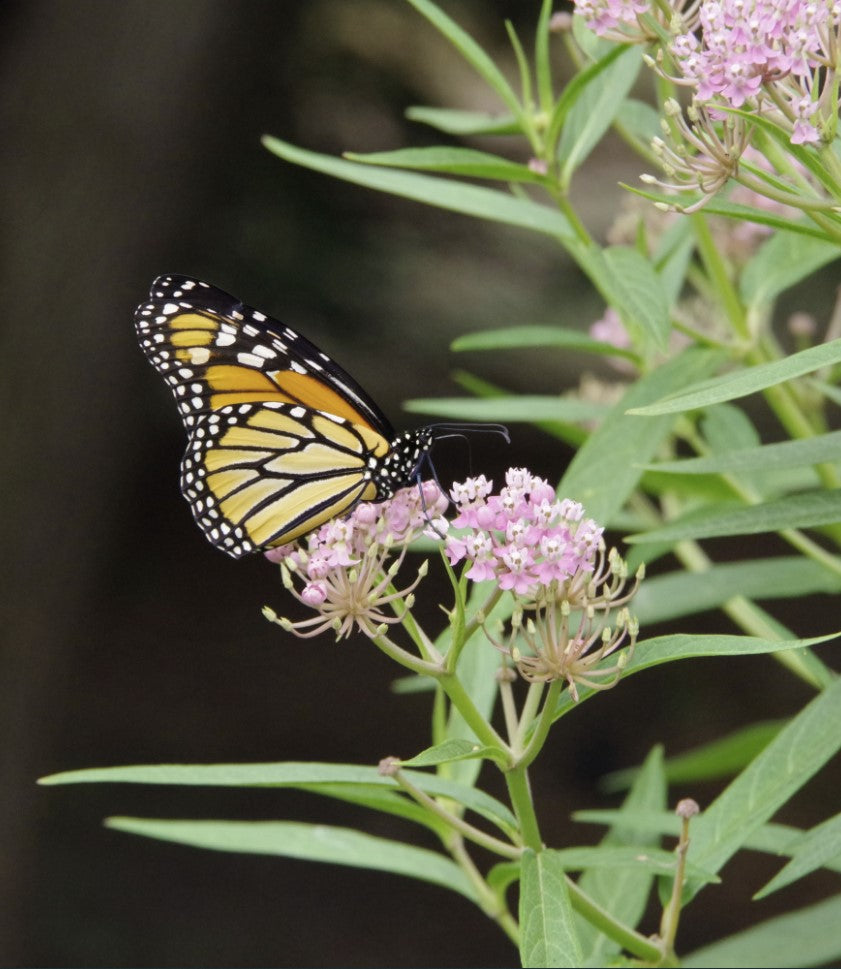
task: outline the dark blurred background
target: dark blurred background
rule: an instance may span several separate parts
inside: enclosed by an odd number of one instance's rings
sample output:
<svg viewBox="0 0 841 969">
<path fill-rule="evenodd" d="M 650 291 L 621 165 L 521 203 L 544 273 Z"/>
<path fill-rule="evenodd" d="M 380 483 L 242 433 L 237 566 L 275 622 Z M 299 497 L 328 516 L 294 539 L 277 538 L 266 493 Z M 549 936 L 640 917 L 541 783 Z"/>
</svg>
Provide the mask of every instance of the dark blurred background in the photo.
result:
<svg viewBox="0 0 841 969">
<path fill-rule="evenodd" d="M 441 140 L 402 117 L 411 103 L 499 110 L 453 49 L 407 5 L 388 0 L 313 0 L 306 2 L 7 0 L 0 15 L 3 235 L 0 382 L 5 431 L 0 732 L 0 962 L 5 965 L 320 966 L 512 965 L 517 955 L 493 925 L 458 896 L 393 876 L 271 858 L 217 854 L 128 837 L 101 828 L 104 815 L 316 819 L 433 845 L 397 821 L 290 791 L 177 790 L 128 786 L 36 788 L 38 776 L 74 768 L 127 763 L 322 760 L 373 764 L 386 754 L 410 755 L 427 744 L 428 699 L 389 692 L 394 670 L 367 642 L 293 641 L 261 618 L 260 606 L 289 607 L 274 569 L 259 558 L 235 563 L 205 543 L 178 491 L 178 464 L 185 439 L 169 393 L 136 346 L 131 315 L 157 273 L 172 271 L 203 277 L 298 328 L 342 361 L 400 426 L 403 398 L 456 392 L 449 373 L 459 365 L 520 391 L 551 393 L 574 387 L 588 361 L 564 354 L 454 357 L 448 343 L 466 331 L 520 323 L 588 324 L 602 309 L 569 261 L 547 239 L 408 203 L 291 167 L 260 148 L 263 132 L 321 152 L 372 151 Z M 655 742 L 679 752 L 742 724 L 797 711 L 809 692 L 769 662 L 702 662 L 686 669 L 656 669 L 569 717 L 533 774 L 546 840 L 560 847 L 598 834 L 569 824 L 572 809 L 617 803 L 597 789 L 603 772 L 639 762 Z M 758 871 L 710 889 L 684 919 L 684 950 L 792 903 L 793 895 L 751 907 L 746 900 L 775 867 L 761 858 Z M 445 6 L 514 75 L 504 16 L 531 36 L 539 4 L 470 0 Z M 579 178 L 577 205 L 601 237 L 621 198 L 616 182 L 636 175 L 611 139 Z M 537 431 L 515 426 L 510 449 L 474 447 L 476 471 L 523 463 L 557 481 L 571 453 Z M 837 791 L 837 773 L 817 780 L 800 804 L 800 824 L 825 816 L 813 805 L 821 790 Z M 831 629 L 807 604 L 788 617 L 802 634 Z M 467 472 L 458 451 L 438 462 L 444 481 Z M 711 801 L 715 785 L 674 792 Z M 432 604 L 446 591 L 430 577 L 426 596 Z M 728 630 L 723 621 L 699 622 L 693 628 Z"/>
</svg>

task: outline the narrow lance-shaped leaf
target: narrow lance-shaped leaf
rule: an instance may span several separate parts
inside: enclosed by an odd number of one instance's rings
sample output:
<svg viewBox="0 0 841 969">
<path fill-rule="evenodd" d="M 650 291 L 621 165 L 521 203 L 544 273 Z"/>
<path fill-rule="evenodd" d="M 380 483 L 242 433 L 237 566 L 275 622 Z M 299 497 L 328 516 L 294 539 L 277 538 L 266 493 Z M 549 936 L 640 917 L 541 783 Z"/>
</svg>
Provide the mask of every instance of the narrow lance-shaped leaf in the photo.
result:
<svg viewBox="0 0 841 969">
<path fill-rule="evenodd" d="M 740 398 L 828 366 L 841 362 L 841 338 L 789 355 L 784 359 L 743 369 L 701 382 L 679 393 L 672 394 L 654 403 L 633 408 L 629 413 L 650 416 L 678 413 Z"/>
<path fill-rule="evenodd" d="M 717 872 L 761 824 L 767 820 L 827 762 L 841 747 L 841 678 L 819 694 L 793 719 L 762 752 L 693 823 L 690 857 L 694 863 L 709 871 Z"/>
<path fill-rule="evenodd" d="M 681 960 L 683 969 L 729 969 L 734 966 L 786 967 L 793 966 L 816 966 L 836 963 L 841 956 L 841 895 L 836 895 L 822 902 L 770 919 L 739 933 L 694 951 Z"/>
<path fill-rule="evenodd" d="M 501 422 L 505 423 L 551 421 L 579 422 L 596 420 L 604 416 L 607 410 L 606 405 L 593 401 L 586 401 L 575 398 L 529 395 L 516 395 L 480 399 L 466 398 L 438 398 L 409 400 L 404 403 L 404 409 L 410 412 L 427 414 L 464 420 Z"/>
<path fill-rule="evenodd" d="M 834 634 L 809 639 L 775 640 L 746 636 L 677 634 L 658 637 L 638 642 L 632 658 L 628 662 L 623 673 L 624 677 L 666 662 L 707 656 L 754 655 L 802 649 L 835 638 Z M 596 691 L 587 687 L 579 687 L 579 700 L 577 704 L 566 691 L 559 700 L 555 713 L 555 720 L 594 695 Z"/>
<path fill-rule="evenodd" d="M 482 78 L 498 95 L 516 118 L 522 117 L 522 108 L 516 95 L 494 62 L 480 46 L 454 21 L 439 8 L 428 0 L 408 0 L 409 3 L 443 34 Z"/>
<path fill-rule="evenodd" d="M 696 510 L 669 524 L 644 533 L 628 536 L 625 540 L 630 543 L 657 543 L 740 535 L 758 534 L 796 528 L 814 528 L 841 522 L 841 488 L 804 494 L 792 495 L 749 506 L 706 507 Z"/>
<path fill-rule="evenodd" d="M 342 764 L 296 762 L 196 765 L 140 765 L 85 769 L 60 773 L 39 779 L 39 783 L 46 785 L 78 783 L 128 783 L 236 787 L 286 787 L 313 789 L 320 785 L 361 785 L 380 787 L 399 792 L 400 788 L 392 778 L 381 775 L 376 767 Z M 405 774 L 414 784 L 432 796 L 445 796 L 473 810 L 505 829 L 514 829 L 517 823 L 511 811 L 495 798 L 471 786 L 432 774 L 408 770 Z"/>
<path fill-rule="evenodd" d="M 755 757 L 779 732 L 788 720 L 774 720 L 749 725 L 694 749 L 668 758 L 663 764 L 664 779 L 670 784 L 683 784 L 732 776 L 752 761 Z M 645 767 L 629 768 L 613 772 L 603 777 L 601 786 L 605 791 L 612 792 L 626 789 Z"/>
<path fill-rule="evenodd" d="M 620 402 L 613 407 L 599 428 L 593 432 L 574 457 L 560 483 L 558 492 L 561 497 L 571 497 L 583 503 L 588 515 L 601 522 L 608 521 L 623 505 L 636 486 L 642 473 L 641 467 L 654 455 L 671 428 L 672 418 L 664 418 L 653 424 L 627 414 L 628 409 L 660 397 L 713 370 L 723 357 L 714 351 L 693 350 L 685 352 L 642 378 L 630 387 Z"/>
<path fill-rule="evenodd" d="M 649 469 L 667 473 L 702 474 L 749 471 L 771 471 L 841 460 L 841 431 L 834 431 L 808 438 L 785 441 L 773 444 L 728 451 L 724 453 L 648 465 Z"/>
<path fill-rule="evenodd" d="M 521 963 L 524 969 L 551 969 L 555 967 L 576 967 L 582 965 L 582 955 L 565 878 L 564 868 L 555 852 L 547 850 L 536 853 L 527 849 L 522 860 L 519 909 L 521 938 L 520 947 Z"/>
<path fill-rule="evenodd" d="M 348 828 L 280 821 L 191 821 L 115 817 L 107 820 L 107 827 L 128 833 L 212 850 L 282 856 L 389 872 L 427 881 L 456 892 L 475 902 L 476 898 L 472 885 L 458 866 L 441 854 L 388 839 L 376 837 Z"/>
<path fill-rule="evenodd" d="M 781 556 L 776 558 L 758 559 L 716 565 L 701 573 L 679 571 L 645 578 L 634 599 L 632 609 L 642 626 L 718 608 L 738 594 L 751 599 L 797 598 L 808 594 L 841 592 L 841 577 L 816 562 L 797 556 Z"/>
<path fill-rule="evenodd" d="M 552 236 L 572 247 L 578 247 L 573 231 L 567 219 L 557 210 L 498 190 L 437 177 L 350 162 L 298 148 L 271 136 L 263 136 L 262 143 L 267 149 L 282 159 L 343 180 L 462 214 L 525 228 Z"/>
<path fill-rule="evenodd" d="M 512 115 L 496 115 L 483 112 L 421 106 L 411 106 L 405 112 L 407 119 L 426 124 L 444 133 L 463 136 L 480 135 L 512 135 L 521 133 L 519 127 Z"/>
<path fill-rule="evenodd" d="M 841 858 L 841 815 L 837 814 L 815 827 L 805 835 L 795 849 L 791 859 L 753 898 L 760 899 L 790 884 L 823 867 L 827 862 Z"/>
<path fill-rule="evenodd" d="M 611 246 L 604 250 L 604 259 L 613 277 L 613 288 L 621 296 L 621 300 L 616 307 L 638 343 L 641 338 L 661 351 L 666 349 L 670 329 L 669 306 L 660 278 L 649 261 L 636 249 L 626 246 Z"/>
<path fill-rule="evenodd" d="M 459 147 L 438 146 L 434 147 L 412 148 L 364 154 L 345 152 L 344 157 L 351 161 L 372 165 L 419 170 L 438 171 L 452 174 L 512 182 L 545 183 L 547 178 L 526 166 L 486 152 Z"/>
<path fill-rule="evenodd" d="M 601 841 L 601 846 L 616 846 L 659 847 L 659 835 L 637 827 L 626 817 L 631 811 L 659 812 L 665 808 L 667 790 L 663 769 L 663 749 L 658 746 L 653 749 L 635 775 L 631 788 L 610 829 Z M 583 872 L 578 882 L 579 887 L 599 905 L 627 926 L 635 928 L 644 914 L 653 879 L 651 872 L 626 869 L 607 871 L 593 868 Z M 583 918 L 577 918 L 578 930 L 587 966 L 607 965 L 620 950 L 620 945 Z"/>
<path fill-rule="evenodd" d="M 751 222 L 771 228 L 832 242 L 835 236 L 809 222 L 794 222 L 783 216 L 720 198 L 716 198 L 704 204 L 704 211 L 708 214 L 720 215 L 742 222 Z M 671 207 L 675 205 L 676 197 L 639 188 L 638 186 L 620 182 L 622 188 L 651 202 L 658 203 Z M 697 191 L 681 194 L 680 204 L 688 207 L 700 201 L 702 197 Z"/>
<path fill-rule="evenodd" d="M 632 87 L 642 64 L 642 51 L 636 46 L 629 46 L 581 91 L 564 120 L 558 152 L 561 165 L 563 183 L 567 184 L 575 170 L 580 167 L 607 130 L 622 107 L 625 97 Z"/>
<path fill-rule="evenodd" d="M 457 338 L 450 344 L 453 351 L 466 351 L 535 348 L 550 348 L 569 349 L 634 359 L 636 355 L 631 351 L 615 347 L 611 344 L 596 340 L 579 330 L 545 325 L 527 325 L 508 327 L 470 333 Z"/>
<path fill-rule="evenodd" d="M 775 234 L 762 245 L 742 272 L 740 287 L 742 298 L 747 305 L 759 307 L 771 304 L 778 295 L 808 276 L 824 265 L 837 259 L 841 254 L 837 242 L 814 238 L 788 231 L 782 231 Z"/>
</svg>

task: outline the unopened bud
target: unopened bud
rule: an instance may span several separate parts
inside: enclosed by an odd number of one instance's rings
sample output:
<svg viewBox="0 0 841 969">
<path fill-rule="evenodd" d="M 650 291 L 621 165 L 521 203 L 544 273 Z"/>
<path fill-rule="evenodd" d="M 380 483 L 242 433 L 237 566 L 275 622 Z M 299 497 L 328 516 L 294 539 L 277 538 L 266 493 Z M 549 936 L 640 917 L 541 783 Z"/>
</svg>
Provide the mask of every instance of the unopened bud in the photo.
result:
<svg viewBox="0 0 841 969">
<path fill-rule="evenodd" d="M 700 813 L 700 807 L 696 801 L 690 798 L 684 798 L 679 801 L 676 807 L 675 812 L 678 816 L 684 819 L 688 819 Z"/>
</svg>

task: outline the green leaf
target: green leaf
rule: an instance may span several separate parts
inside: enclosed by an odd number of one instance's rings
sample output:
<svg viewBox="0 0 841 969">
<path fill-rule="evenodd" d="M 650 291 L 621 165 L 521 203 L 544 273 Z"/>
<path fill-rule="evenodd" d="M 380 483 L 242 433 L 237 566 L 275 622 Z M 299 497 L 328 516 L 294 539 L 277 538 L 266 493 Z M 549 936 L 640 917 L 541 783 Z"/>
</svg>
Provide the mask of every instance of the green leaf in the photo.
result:
<svg viewBox="0 0 841 969">
<path fill-rule="evenodd" d="M 841 522 L 841 489 L 786 496 L 749 506 L 728 506 L 706 507 L 694 510 L 671 523 L 644 533 L 640 533 L 624 538 L 629 543 L 673 542 L 726 536 L 760 534 L 794 528 L 813 528 Z"/>
<path fill-rule="evenodd" d="M 451 829 L 442 819 L 401 792 L 387 788 L 363 784 L 356 785 L 344 783 L 331 784 L 327 783 L 302 786 L 301 789 L 310 793 L 353 804 L 372 810 L 402 818 L 430 829 L 439 837 L 445 837 Z"/>
<path fill-rule="evenodd" d="M 577 350 L 612 356 L 620 356 L 630 359 L 637 359 L 634 353 L 594 339 L 579 330 L 545 325 L 523 325 L 482 331 L 466 334 L 455 339 L 450 348 L 455 351 L 495 350 L 529 348 L 545 348 L 550 347 Z"/>
<path fill-rule="evenodd" d="M 631 812 L 659 812 L 665 810 L 667 790 L 663 769 L 662 747 L 654 747 L 634 777 L 630 791 L 610 828 L 601 841 L 601 846 L 623 846 L 634 845 L 650 848 L 659 847 L 659 835 L 640 828 L 627 819 Z M 578 882 L 579 887 L 605 911 L 609 911 L 614 918 L 632 928 L 636 927 L 644 914 L 653 879 L 651 872 L 626 869 L 608 871 L 592 868 L 583 872 Z M 586 964 L 592 966 L 609 966 L 612 957 L 620 952 L 620 945 L 583 918 L 577 918 L 577 924 Z"/>
<path fill-rule="evenodd" d="M 642 337 L 660 350 L 666 350 L 670 329 L 669 304 L 660 278 L 649 261 L 637 249 L 626 246 L 612 246 L 605 249 L 603 254 L 607 265 L 613 276 L 613 285 L 621 294 L 621 301 L 617 307 L 632 334 L 636 335 L 636 343 Z"/>
<path fill-rule="evenodd" d="M 745 842 L 755 830 L 777 812 L 841 747 L 841 677 L 810 701 L 757 757 L 693 823 L 690 856 L 692 862 L 707 870 L 717 872 Z"/>
<path fill-rule="evenodd" d="M 457 668 L 459 679 L 479 713 L 489 721 L 498 694 L 498 682 L 495 675 L 499 667 L 499 657 L 496 650 L 491 647 L 478 629 L 467 642 L 460 653 Z M 472 790 L 482 765 L 482 761 L 474 758 L 441 765 L 438 771 L 453 779 L 457 790 L 467 789 Z M 473 732 L 457 709 L 451 705 L 446 730 L 446 738 L 468 739 L 474 742 L 478 742 Z M 486 603 L 493 585 L 487 582 L 473 583 L 466 610 L 469 617 Z M 510 601 L 502 598 L 490 612 L 487 618 L 491 624 L 498 618 L 507 618 L 511 609 Z M 442 633 L 436 641 L 436 646 L 443 652 L 446 633 Z"/>
<path fill-rule="evenodd" d="M 582 51 L 590 60 L 597 61 L 608 52 L 616 47 L 615 43 L 601 38 L 587 26 L 584 17 L 576 13 L 573 17 L 572 24 L 572 32 L 574 40 Z"/>
<path fill-rule="evenodd" d="M 459 213 L 528 229 L 546 234 L 573 246 L 577 244 L 573 231 L 567 219 L 558 210 L 498 190 L 428 175 L 364 165 L 301 149 L 271 136 L 263 136 L 262 143 L 268 150 L 287 161 L 353 183 Z"/>
<path fill-rule="evenodd" d="M 759 969 L 783 969 L 794 966 L 815 966 L 835 963 L 841 956 L 841 894 L 814 905 L 771 919 L 744 931 L 694 951 L 680 961 L 684 969 L 728 969 L 735 966 L 753 966 Z"/>
<path fill-rule="evenodd" d="M 704 213 L 728 217 L 740 222 L 751 222 L 784 231 L 831 242 L 835 239 L 833 235 L 817 227 L 810 221 L 793 221 L 786 217 L 738 203 L 734 203 L 719 197 L 704 204 Z M 670 210 L 677 204 L 689 207 L 701 200 L 702 196 L 696 192 L 683 193 L 678 197 L 655 192 L 625 183 L 619 182 L 622 188 L 651 202 L 665 204 Z"/>
<path fill-rule="evenodd" d="M 812 146 L 792 144 L 790 138 L 790 131 L 767 115 L 728 106 L 722 104 L 721 109 L 727 113 L 739 116 L 746 121 L 748 125 L 759 129 L 769 136 L 784 152 L 793 157 L 814 176 L 817 182 L 823 184 L 831 196 L 837 191 L 834 172 L 829 171 L 822 157 Z M 829 208 L 822 213 L 825 220 L 833 220 L 834 213 Z"/>
<path fill-rule="evenodd" d="M 455 370 L 452 374 L 453 382 L 466 391 L 482 399 L 489 399 L 510 396 L 506 390 L 465 370 Z M 553 421 L 536 422 L 537 427 L 554 437 L 559 438 L 574 447 L 580 446 L 588 435 L 587 431 L 578 425 L 569 422 Z"/>
<path fill-rule="evenodd" d="M 460 136 L 491 135 L 517 135 L 521 133 L 517 122 L 513 115 L 496 115 L 483 112 L 421 106 L 411 106 L 405 112 L 407 119 L 426 124 L 444 133 Z"/>
<path fill-rule="evenodd" d="M 752 761 L 757 754 L 779 733 L 788 720 L 776 720 L 753 724 L 680 755 L 668 758 L 663 766 L 664 776 L 670 785 L 712 780 L 732 776 Z M 600 786 L 606 791 L 611 793 L 627 788 L 645 767 L 614 771 L 603 778 Z"/>
<path fill-rule="evenodd" d="M 626 49 L 624 45 L 608 45 L 604 54 L 575 74 L 564 87 L 552 110 L 546 129 L 545 141 L 548 146 L 554 146 L 560 136 L 569 111 L 579 99 L 588 86 L 592 85 L 603 73 Z"/>
<path fill-rule="evenodd" d="M 667 304 L 670 309 L 678 300 L 685 284 L 687 271 L 695 246 L 695 239 L 692 222 L 688 219 L 681 219 L 669 227 L 658 242 L 654 255 L 655 267 L 660 278 L 660 284 Z"/>
<path fill-rule="evenodd" d="M 574 171 L 580 167 L 611 125 L 621 110 L 625 99 L 638 75 L 642 62 L 642 51 L 636 46 L 628 46 L 581 90 L 564 120 L 558 152 L 562 172 L 561 177 L 564 184 L 568 183 Z"/>
<path fill-rule="evenodd" d="M 524 182 L 542 184 L 547 182 L 546 176 L 533 171 L 526 166 L 492 154 L 467 148 L 437 146 L 433 147 L 412 148 L 364 154 L 345 152 L 344 157 L 351 161 L 367 164 L 400 168 L 446 172 L 452 174 L 514 182 Z"/>
<path fill-rule="evenodd" d="M 367 785 L 402 792 L 398 784 L 391 778 L 380 775 L 376 767 L 325 763 L 282 762 L 276 763 L 198 765 L 141 765 L 86 769 L 59 773 L 39 779 L 40 784 L 49 785 L 79 783 L 133 783 L 196 786 L 249 787 L 290 787 L 317 792 L 318 785 Z M 481 791 L 435 775 L 416 771 L 407 771 L 406 776 L 418 787 L 431 796 L 445 796 L 475 811 L 505 830 L 516 829 L 516 819 L 505 805 Z"/>
<path fill-rule="evenodd" d="M 754 655 L 800 649 L 835 638 L 836 634 L 808 639 L 782 640 L 773 640 L 747 636 L 675 634 L 648 639 L 637 643 L 633 656 L 628 662 L 623 673 L 624 677 L 667 662 L 707 656 Z M 579 687 L 579 700 L 578 704 L 566 693 L 561 696 L 553 719 L 557 719 L 597 692 L 587 687 Z M 704 863 L 703 867 L 715 870 Z M 608 663 L 616 661 L 609 659 Z"/>
<path fill-rule="evenodd" d="M 771 236 L 761 247 L 742 271 L 740 285 L 742 299 L 750 307 L 765 307 L 771 304 L 778 295 L 841 255 L 837 241 L 832 242 L 786 231 L 780 231 Z"/>
<path fill-rule="evenodd" d="M 599 846 L 561 849 L 551 852 L 567 872 L 588 869 L 596 869 L 614 871 L 619 868 L 638 872 L 645 871 L 652 875 L 673 877 L 676 869 L 676 857 L 674 852 L 652 847 L 642 848 L 638 846 Z M 687 875 L 708 882 L 721 882 L 718 876 L 687 863 L 686 869 Z"/>
<path fill-rule="evenodd" d="M 541 110 L 547 111 L 551 108 L 553 97 L 551 66 L 549 23 L 553 4 L 552 0 L 543 0 L 541 7 L 535 34 L 535 71 L 537 83 L 538 101 Z"/>
<path fill-rule="evenodd" d="M 468 398 L 447 398 L 415 399 L 404 402 L 404 410 L 415 413 L 422 413 L 473 421 L 488 421 L 508 423 L 520 422 L 533 423 L 540 421 L 555 421 L 580 422 L 600 419 L 608 410 L 607 406 L 598 402 L 581 400 L 574 397 L 518 395 L 478 399 Z"/>
<path fill-rule="evenodd" d="M 718 608 L 738 594 L 750 599 L 796 598 L 818 592 L 841 593 L 841 578 L 816 562 L 797 556 L 783 556 L 775 558 L 759 559 L 716 565 L 701 573 L 675 572 L 646 578 L 633 600 L 632 610 L 642 625 L 665 621 Z"/>
<path fill-rule="evenodd" d="M 722 358 L 716 351 L 690 350 L 671 360 L 640 379 L 628 389 L 620 402 L 611 409 L 601 425 L 578 450 L 562 479 L 558 490 L 559 496 L 575 498 L 584 505 L 588 515 L 601 522 L 607 521 L 621 508 L 636 486 L 642 472 L 640 467 L 651 459 L 672 428 L 672 419 L 664 418 L 656 426 L 628 415 L 627 410 L 658 398 L 714 370 Z"/>
<path fill-rule="evenodd" d="M 457 892 L 472 901 L 478 903 L 473 887 L 459 867 L 441 854 L 392 840 L 372 836 L 349 828 L 281 821 L 224 821 L 166 820 L 125 817 L 113 817 L 106 820 L 107 827 L 124 832 L 211 850 L 281 856 L 389 872 L 429 882 Z"/>
<path fill-rule="evenodd" d="M 588 809 L 573 812 L 572 818 L 577 822 L 601 825 L 612 825 L 623 819 L 637 826 L 638 830 L 647 834 L 678 837 L 680 830 L 680 821 L 673 812 L 653 810 L 636 810 L 632 811 Z M 793 856 L 798 847 L 808 837 L 808 833 L 789 825 L 766 823 L 757 828 L 745 841 L 743 848 L 778 856 Z M 841 856 L 827 859 L 824 866 L 829 870 L 841 873 Z"/>
<path fill-rule="evenodd" d="M 792 440 L 755 447 L 745 448 L 707 456 L 647 465 L 649 469 L 667 473 L 700 474 L 751 471 L 773 472 L 782 469 L 811 465 L 841 460 L 841 431 L 834 431 L 808 438 Z"/>
<path fill-rule="evenodd" d="M 657 136 L 662 136 L 661 122 L 659 113 L 649 103 L 632 98 L 626 98 L 621 110 L 617 116 L 617 120 L 625 130 L 647 145 Z"/>
<path fill-rule="evenodd" d="M 635 408 L 629 413 L 650 416 L 678 413 L 709 406 L 726 401 L 738 399 L 841 361 L 841 338 L 790 355 L 781 360 L 742 369 L 698 383 L 679 393 L 672 394 L 653 404 Z"/>
<path fill-rule="evenodd" d="M 563 867 L 554 851 L 544 850 L 538 853 L 526 850 L 522 859 L 519 914 L 521 931 L 520 953 L 523 969 L 553 969 L 557 967 L 577 967 L 582 965 L 581 947 L 576 933 L 574 916 L 570 901 Z"/>
<path fill-rule="evenodd" d="M 428 0 L 407 0 L 415 9 L 430 21 L 450 42 L 482 78 L 497 94 L 516 118 L 522 117 L 522 109 L 516 95 L 493 61 L 479 45 L 457 24 L 439 8 Z"/>
<path fill-rule="evenodd" d="M 800 841 L 793 853 L 791 860 L 758 892 L 754 895 L 754 899 L 758 900 L 796 881 L 817 870 L 826 866 L 827 862 L 841 860 L 841 814 L 837 814 L 811 829 Z"/>
<path fill-rule="evenodd" d="M 496 748 L 484 747 L 472 742 L 463 739 L 453 738 L 428 748 L 408 760 L 400 760 L 400 767 L 413 767 L 417 768 L 434 766 L 445 763 L 474 758 L 498 760 L 503 764 L 506 758 Z"/>
</svg>

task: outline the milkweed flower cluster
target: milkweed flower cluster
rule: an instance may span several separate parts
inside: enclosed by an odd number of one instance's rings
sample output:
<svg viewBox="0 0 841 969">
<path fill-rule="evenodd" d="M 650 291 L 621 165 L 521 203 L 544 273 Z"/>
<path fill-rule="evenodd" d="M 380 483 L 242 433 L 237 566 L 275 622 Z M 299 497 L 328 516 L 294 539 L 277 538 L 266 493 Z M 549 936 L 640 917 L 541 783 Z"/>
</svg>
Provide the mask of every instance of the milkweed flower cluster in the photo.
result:
<svg viewBox="0 0 841 969">
<path fill-rule="evenodd" d="M 608 668 L 601 661 L 624 645 L 634 648 L 638 626 L 626 607 L 644 574 L 640 570 L 631 588 L 627 589 L 627 567 L 616 551 L 606 552 L 602 527 L 586 516 L 580 503 L 567 499 L 558 500 L 550 484 L 522 469 L 510 469 L 504 487 L 494 495 L 492 483 L 482 476 L 453 487 L 451 494 L 459 512 L 451 525 L 468 531 L 447 537 L 444 548 L 452 565 L 464 561 L 469 579 L 495 581 L 500 589 L 511 591 L 515 602 L 506 643 L 486 627 L 487 638 L 513 661 L 522 676 L 531 682 L 566 680 L 574 697 L 578 697 L 576 684 L 604 689 L 616 683 L 628 658 L 628 651 Z"/>
<path fill-rule="evenodd" d="M 341 640 L 356 630 L 373 639 L 383 634 L 389 625 L 402 622 L 414 603 L 414 592 L 426 572 L 425 562 L 407 587 L 396 589 L 394 582 L 412 540 L 422 534 L 443 541 L 443 550 L 452 566 L 460 564 L 469 580 L 493 582 L 498 590 L 514 596 L 514 607 L 506 644 L 487 627 L 485 616 L 478 617 L 490 641 L 511 660 L 524 678 L 531 681 L 566 680 L 577 699 L 577 684 L 605 688 L 616 683 L 630 651 L 609 667 L 601 661 L 626 644 L 632 649 L 637 635 L 636 623 L 625 606 L 635 593 L 642 571 L 627 591 L 627 568 L 615 550 L 606 551 L 602 527 L 586 516 L 581 503 L 557 498 L 552 486 L 524 469 L 509 469 L 503 487 L 494 494 L 493 483 L 482 475 L 454 485 L 450 493 L 456 512 L 451 522 L 442 516 L 450 502 L 434 482 L 401 490 L 385 503 L 360 505 L 346 518 L 329 522 L 303 541 L 268 551 L 265 557 L 280 564 L 284 585 L 300 603 L 316 612 L 314 616 L 294 622 L 266 607 L 265 616 L 299 637 L 309 638 L 331 630 Z"/>
<path fill-rule="evenodd" d="M 792 143 L 818 142 L 820 134 L 816 126 L 821 99 L 828 100 L 831 88 L 826 86 L 824 72 L 835 73 L 841 6 L 833 0 L 705 0 L 699 7 L 700 39 L 690 30 L 677 35 L 671 43 L 671 52 L 682 74 L 681 83 L 694 88 L 696 101 L 740 108 L 747 104 L 758 107 L 760 99 L 790 124 Z"/>
<path fill-rule="evenodd" d="M 739 162 L 755 134 L 748 121 L 731 109 L 763 115 L 787 133 L 793 145 L 831 142 L 837 124 L 839 35 L 841 28 L 841 4 L 836 0 L 677 0 L 658 4 L 650 0 L 575 0 L 577 10 L 597 34 L 619 42 L 658 45 L 656 56 L 645 58 L 662 76 L 692 92 L 692 102 L 685 114 L 675 100 L 666 103 L 665 138 L 655 138 L 651 145 L 670 181 L 662 182 L 650 175 L 642 179 L 670 190 L 700 189 L 703 197 L 685 212 L 703 206 L 729 179 L 739 175 Z M 771 184 L 755 171 L 743 182 L 773 198 L 791 194 L 795 205 L 799 190 Z"/>
<path fill-rule="evenodd" d="M 332 630 L 338 639 L 348 637 L 355 628 L 369 637 L 374 637 L 387 625 L 400 622 L 414 603 L 413 592 L 427 571 L 425 562 L 411 583 L 403 589 L 394 589 L 393 581 L 404 560 L 409 543 L 426 530 L 435 535 L 447 524 L 440 517 L 449 505 L 447 499 L 435 482 L 429 481 L 418 487 L 404 488 L 384 503 L 360 503 L 347 518 L 332 520 L 310 535 L 306 540 L 270 550 L 265 554 L 269 560 L 280 564 L 284 585 L 300 603 L 317 611 L 316 617 L 295 622 L 279 617 L 270 608 L 263 609 L 266 617 L 299 636 L 309 638 Z M 300 591 L 295 586 L 296 579 L 302 587 Z"/>
</svg>

